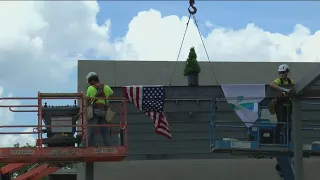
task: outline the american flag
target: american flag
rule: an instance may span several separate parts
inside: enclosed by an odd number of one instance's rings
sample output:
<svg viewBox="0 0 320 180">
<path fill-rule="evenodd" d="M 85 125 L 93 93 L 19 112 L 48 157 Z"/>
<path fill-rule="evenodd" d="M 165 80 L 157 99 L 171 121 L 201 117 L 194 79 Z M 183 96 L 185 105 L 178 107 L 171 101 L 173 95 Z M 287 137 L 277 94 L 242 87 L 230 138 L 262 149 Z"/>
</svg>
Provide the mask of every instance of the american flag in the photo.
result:
<svg viewBox="0 0 320 180">
<path fill-rule="evenodd" d="M 169 127 L 169 124 L 165 115 L 163 112 L 165 94 L 164 96 L 164 87 L 162 86 L 124 86 L 123 89 L 126 98 L 131 102 L 135 104 L 135 106 L 152 119 L 155 125 L 155 131 L 159 134 L 165 136 L 170 139 L 172 138 Z"/>
</svg>

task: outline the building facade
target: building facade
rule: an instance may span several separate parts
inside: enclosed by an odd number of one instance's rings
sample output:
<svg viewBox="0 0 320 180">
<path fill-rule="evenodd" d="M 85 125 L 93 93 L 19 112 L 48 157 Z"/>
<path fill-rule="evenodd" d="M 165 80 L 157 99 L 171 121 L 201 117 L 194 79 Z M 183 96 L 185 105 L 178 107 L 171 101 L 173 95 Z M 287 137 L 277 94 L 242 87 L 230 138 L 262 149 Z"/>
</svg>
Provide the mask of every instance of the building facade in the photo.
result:
<svg viewBox="0 0 320 180">
<path fill-rule="evenodd" d="M 210 100 L 188 99 L 178 101 L 166 99 L 164 110 L 169 121 L 173 139 L 169 140 L 154 133 L 153 125 L 150 119 L 136 109 L 133 105 L 129 104 L 127 109 L 129 133 L 129 155 L 125 162 L 113 163 L 95 163 L 95 180 L 103 180 L 106 176 L 110 179 L 125 180 L 133 177 L 147 179 L 194 179 L 200 177 L 204 179 L 235 179 L 239 180 L 256 179 L 265 180 L 276 179 L 278 175 L 274 170 L 275 160 L 258 160 L 224 154 L 209 154 L 209 131 L 210 109 Z M 168 86 L 172 80 L 171 86 L 179 86 L 185 90 L 187 81 L 183 74 L 184 62 L 178 62 L 175 68 L 175 62 L 133 61 L 86 61 L 78 61 L 78 91 L 84 91 L 87 86 L 85 78 L 88 72 L 94 71 L 98 73 L 102 82 L 114 88 L 116 96 L 123 96 L 120 86 L 127 85 L 163 85 Z M 251 63 L 223 62 L 215 63 L 201 62 L 200 86 L 210 86 L 220 84 L 267 84 L 277 77 L 277 68 L 280 63 Z M 314 63 L 288 63 L 291 70 L 290 76 L 297 82 L 314 67 Z M 235 113 L 224 103 L 219 103 L 217 118 L 221 121 L 231 122 L 238 125 L 242 123 Z M 311 111 L 309 107 L 304 107 L 303 118 L 305 125 L 309 123 L 320 123 L 319 114 L 320 107 Z M 310 159 L 305 161 L 305 171 L 308 176 L 315 177 L 317 171 L 315 167 L 320 164 L 319 159 Z M 226 129 L 218 133 L 218 137 L 228 137 L 245 138 L 246 128 L 231 131 Z M 305 142 L 312 142 L 320 139 L 320 134 L 305 131 L 303 137 Z M 84 179 L 83 164 L 78 164 L 77 169 L 78 179 Z M 117 143 L 116 134 L 112 140 Z"/>
</svg>

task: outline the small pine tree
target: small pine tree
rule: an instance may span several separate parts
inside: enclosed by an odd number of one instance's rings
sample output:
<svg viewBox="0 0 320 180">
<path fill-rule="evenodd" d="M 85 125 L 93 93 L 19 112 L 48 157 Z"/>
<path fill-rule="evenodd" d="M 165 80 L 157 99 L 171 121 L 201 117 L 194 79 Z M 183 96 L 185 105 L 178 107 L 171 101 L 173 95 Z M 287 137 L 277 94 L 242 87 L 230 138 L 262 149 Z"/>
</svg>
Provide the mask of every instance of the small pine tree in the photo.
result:
<svg viewBox="0 0 320 180">
<path fill-rule="evenodd" d="M 186 76 L 194 74 L 198 75 L 201 71 L 201 69 L 197 60 L 197 55 L 195 51 L 194 47 L 191 47 L 189 53 L 184 70 L 184 76 Z"/>
</svg>

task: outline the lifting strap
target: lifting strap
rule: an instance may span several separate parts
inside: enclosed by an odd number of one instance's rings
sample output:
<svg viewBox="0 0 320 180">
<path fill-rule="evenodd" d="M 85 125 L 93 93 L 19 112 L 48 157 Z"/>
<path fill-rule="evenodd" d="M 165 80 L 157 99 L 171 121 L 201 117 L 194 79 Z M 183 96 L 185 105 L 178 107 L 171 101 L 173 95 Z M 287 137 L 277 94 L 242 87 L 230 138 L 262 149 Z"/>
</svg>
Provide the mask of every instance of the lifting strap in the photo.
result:
<svg viewBox="0 0 320 180">
<path fill-rule="evenodd" d="M 104 84 L 100 84 L 93 86 L 96 88 L 97 92 L 95 96 L 96 97 L 106 97 L 105 93 L 104 92 Z M 98 100 L 99 99 L 94 99 L 92 103 L 93 104 L 95 104 Z M 107 101 L 105 98 L 104 102 L 105 100 L 105 105 L 107 105 Z"/>
<path fill-rule="evenodd" d="M 96 88 L 97 92 L 95 96 L 96 97 L 106 97 L 105 92 L 104 94 L 104 89 L 105 85 L 104 84 L 100 84 L 96 86 L 93 86 Z M 108 100 L 104 99 L 105 103 L 105 109 L 107 112 L 108 108 L 107 101 Z M 112 128 L 110 125 L 109 130 L 109 135 L 111 138 L 112 134 Z M 93 106 L 97 101 L 99 99 L 94 99 L 92 103 Z"/>
</svg>

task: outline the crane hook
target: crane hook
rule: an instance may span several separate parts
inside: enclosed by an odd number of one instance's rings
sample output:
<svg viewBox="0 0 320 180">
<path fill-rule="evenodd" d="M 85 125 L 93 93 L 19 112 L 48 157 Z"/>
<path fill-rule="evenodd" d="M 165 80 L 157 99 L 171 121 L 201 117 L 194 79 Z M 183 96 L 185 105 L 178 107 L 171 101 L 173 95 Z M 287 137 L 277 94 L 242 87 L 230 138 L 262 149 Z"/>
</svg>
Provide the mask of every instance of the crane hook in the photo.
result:
<svg viewBox="0 0 320 180">
<path fill-rule="evenodd" d="M 189 3 L 188 12 L 192 15 L 196 14 L 197 10 L 197 8 L 193 5 L 195 4 L 195 0 L 189 0 Z M 190 7 L 193 9 L 192 11 L 190 8 Z"/>
<path fill-rule="evenodd" d="M 189 5 L 192 6 L 195 4 L 195 0 L 189 0 Z"/>
</svg>

